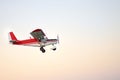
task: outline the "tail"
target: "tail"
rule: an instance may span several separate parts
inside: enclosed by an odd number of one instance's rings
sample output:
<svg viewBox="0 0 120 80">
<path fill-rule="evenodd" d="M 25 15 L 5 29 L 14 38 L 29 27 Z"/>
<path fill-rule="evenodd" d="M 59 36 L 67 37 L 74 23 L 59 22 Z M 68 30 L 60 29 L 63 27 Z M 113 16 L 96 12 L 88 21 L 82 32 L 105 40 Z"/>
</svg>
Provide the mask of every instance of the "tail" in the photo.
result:
<svg viewBox="0 0 120 80">
<path fill-rule="evenodd" d="M 17 39 L 13 32 L 9 32 L 9 34 L 10 42 L 13 43 L 17 41 Z"/>
</svg>

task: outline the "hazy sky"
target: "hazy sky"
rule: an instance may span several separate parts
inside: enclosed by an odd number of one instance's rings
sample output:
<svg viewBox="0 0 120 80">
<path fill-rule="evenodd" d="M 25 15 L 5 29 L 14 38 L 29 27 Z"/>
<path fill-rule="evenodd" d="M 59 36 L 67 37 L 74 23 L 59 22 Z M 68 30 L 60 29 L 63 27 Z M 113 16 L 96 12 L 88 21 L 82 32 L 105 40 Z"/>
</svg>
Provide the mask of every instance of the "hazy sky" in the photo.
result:
<svg viewBox="0 0 120 80">
<path fill-rule="evenodd" d="M 0 80 L 120 80 L 120 0 L 0 0 L 0 46 L 1 44 L 0 51 Z M 26 39 L 30 37 L 30 32 L 37 28 L 41 28 L 46 34 L 49 38 L 56 38 L 57 34 L 59 34 L 60 40 L 60 44 L 56 45 L 58 50 L 54 51 L 50 50 L 50 47 L 46 47 L 46 53 L 44 54 L 39 51 L 39 48 L 33 47 L 20 46 L 16 46 L 9 44 L 8 35 L 9 30 L 14 32 L 18 39 L 23 40 L 21 39 Z"/>
</svg>

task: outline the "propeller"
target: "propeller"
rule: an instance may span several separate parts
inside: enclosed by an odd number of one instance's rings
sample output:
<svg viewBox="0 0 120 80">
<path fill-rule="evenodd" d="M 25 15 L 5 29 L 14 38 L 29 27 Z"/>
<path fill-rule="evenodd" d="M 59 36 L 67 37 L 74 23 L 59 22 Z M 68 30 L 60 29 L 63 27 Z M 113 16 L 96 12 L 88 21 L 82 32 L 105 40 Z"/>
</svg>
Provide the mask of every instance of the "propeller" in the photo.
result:
<svg viewBox="0 0 120 80">
<path fill-rule="evenodd" d="M 59 45 L 59 35 L 57 35 L 57 42 Z"/>
</svg>

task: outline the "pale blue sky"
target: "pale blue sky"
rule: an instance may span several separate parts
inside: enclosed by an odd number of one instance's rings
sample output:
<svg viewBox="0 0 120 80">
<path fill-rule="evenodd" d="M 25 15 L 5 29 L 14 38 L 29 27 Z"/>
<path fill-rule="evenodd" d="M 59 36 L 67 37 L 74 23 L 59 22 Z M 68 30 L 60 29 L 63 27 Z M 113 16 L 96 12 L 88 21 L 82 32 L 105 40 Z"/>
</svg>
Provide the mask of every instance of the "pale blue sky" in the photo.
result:
<svg viewBox="0 0 120 80">
<path fill-rule="evenodd" d="M 59 0 L 61 1 L 51 0 L 53 1 L 45 0 L 44 1 L 38 0 L 33 1 L 31 0 L 8 0 L 4 0 L 0 2 L 1 5 L 0 6 L 1 13 L 0 14 L 1 20 L 0 18 L 1 30 L 5 28 L 15 29 L 15 32 L 17 29 L 21 32 L 22 29 L 25 33 L 27 29 L 27 33 L 35 27 L 41 27 L 47 31 L 47 32 L 55 31 L 59 33 L 62 33 L 67 36 L 70 35 L 74 36 L 74 35 L 78 34 L 87 35 L 89 34 L 97 36 L 104 35 L 106 34 L 106 32 L 117 35 L 119 34 L 119 27 L 120 15 L 119 17 L 120 11 L 120 7 L 119 5 L 120 1 L 118 0 L 91 0 L 69 0 L 71 1 L 65 0 Z M 24 30 L 23 28 L 24 26 Z M 73 32 L 74 30 L 74 34 Z"/>
<path fill-rule="evenodd" d="M 65 79 L 72 80 L 78 80 L 83 79 L 90 80 L 103 80 L 104 77 L 106 80 L 110 80 L 111 77 L 115 80 L 120 79 L 119 75 L 120 71 L 120 42 L 120 0 L 0 0 L 0 44 L 2 45 L 0 53 L 0 70 L 2 71 L 0 74 L 1 80 L 8 80 L 29 79 L 33 80 L 38 79 L 47 80 L 51 80 L 55 79 L 56 80 L 60 79 L 67 80 Z M 44 56 L 39 50 L 39 48 L 16 46 L 10 45 L 8 42 L 8 32 L 13 30 L 18 39 L 24 39 L 29 38 L 30 34 L 28 33 L 37 28 L 41 28 L 45 32 L 48 37 L 52 38 L 56 38 L 58 33 L 60 37 L 60 43 L 58 46 L 57 44 L 58 50 L 54 52 L 48 49 Z M 38 77 L 41 75 L 43 77 Z M 22 67 L 18 66 L 21 65 Z"/>
</svg>

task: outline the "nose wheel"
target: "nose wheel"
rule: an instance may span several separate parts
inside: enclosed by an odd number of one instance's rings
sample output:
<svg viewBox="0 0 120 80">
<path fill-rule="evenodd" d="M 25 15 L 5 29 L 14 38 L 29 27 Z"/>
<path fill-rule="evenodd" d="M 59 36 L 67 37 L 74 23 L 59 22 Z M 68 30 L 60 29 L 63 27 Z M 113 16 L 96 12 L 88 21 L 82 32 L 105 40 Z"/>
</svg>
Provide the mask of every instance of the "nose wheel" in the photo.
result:
<svg viewBox="0 0 120 80">
<path fill-rule="evenodd" d="M 55 48 L 51 49 L 54 51 L 57 49 Z"/>
<path fill-rule="evenodd" d="M 54 52 L 56 50 L 56 48 L 53 44 L 53 48 L 51 48 Z"/>
<path fill-rule="evenodd" d="M 40 51 L 42 51 L 42 53 L 45 53 L 45 49 L 42 47 L 41 46 Z"/>
</svg>

